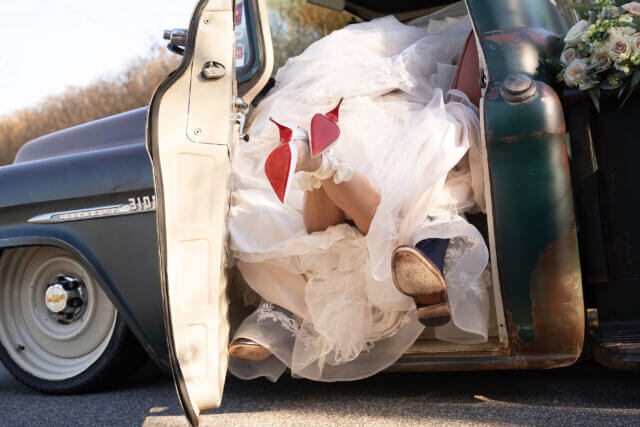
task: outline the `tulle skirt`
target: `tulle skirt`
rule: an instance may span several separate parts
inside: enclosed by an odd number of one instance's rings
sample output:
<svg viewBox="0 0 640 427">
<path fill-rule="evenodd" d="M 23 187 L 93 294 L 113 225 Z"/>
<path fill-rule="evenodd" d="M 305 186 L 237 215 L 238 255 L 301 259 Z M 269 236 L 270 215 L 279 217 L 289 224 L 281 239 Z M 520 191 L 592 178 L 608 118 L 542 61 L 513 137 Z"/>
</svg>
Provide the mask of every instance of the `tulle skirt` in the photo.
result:
<svg viewBox="0 0 640 427">
<path fill-rule="evenodd" d="M 276 84 L 252 114 L 248 129 L 250 140 L 231 148 L 234 179 L 230 217 L 231 250 L 245 282 L 266 301 L 240 327 L 235 335 L 250 338 L 270 349 L 274 355 L 262 362 L 249 362 L 231 358 L 230 371 L 243 379 L 265 376 L 274 380 L 288 367 L 293 375 L 321 381 L 351 380 L 369 376 L 393 364 L 413 343 L 424 329 L 417 319 L 414 301 L 396 291 L 391 278 L 390 261 L 393 248 L 431 237 L 452 239 L 446 254 L 444 271 L 452 314 L 452 322 L 435 330 L 436 338 L 457 342 L 481 342 L 487 339 L 489 312 L 488 280 L 485 273 L 489 253 L 480 233 L 462 217 L 463 212 L 484 207 L 478 112 L 463 93 L 450 89 L 456 61 L 471 27 L 468 17 L 446 24 L 436 33 L 401 23 L 391 16 L 365 23 L 351 25 L 311 45 L 303 54 L 288 61 L 276 76 Z M 344 96 L 340 115 L 341 137 L 331 153 L 365 175 L 382 197 L 367 236 L 345 223 L 308 235 L 302 219 L 303 192 L 294 184 L 286 204 L 280 204 L 270 187 L 263 170 L 265 158 L 278 143 L 277 128 L 267 120 L 294 121 L 307 130 L 312 114 L 328 112 Z"/>
</svg>

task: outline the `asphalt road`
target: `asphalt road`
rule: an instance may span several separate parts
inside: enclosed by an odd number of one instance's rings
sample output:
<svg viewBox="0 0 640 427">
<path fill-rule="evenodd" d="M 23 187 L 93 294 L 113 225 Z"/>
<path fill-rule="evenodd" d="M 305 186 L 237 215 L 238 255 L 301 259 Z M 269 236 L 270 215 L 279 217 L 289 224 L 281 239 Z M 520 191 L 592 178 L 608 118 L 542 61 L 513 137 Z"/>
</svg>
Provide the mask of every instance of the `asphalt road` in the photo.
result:
<svg viewBox="0 0 640 427">
<path fill-rule="evenodd" d="M 228 378 L 222 407 L 205 413 L 202 418 L 203 425 L 316 425 L 321 424 L 344 425 L 404 425 L 408 424 L 467 425 L 640 425 L 640 375 L 608 371 L 595 365 L 587 365 L 552 371 L 400 374 L 383 374 L 359 382 L 327 384 L 284 378 L 274 384 L 264 380 L 248 382 Z M 152 365 L 147 365 L 138 373 L 116 388 L 88 395 L 61 397 L 40 395 L 23 386 L 0 366 L 0 425 L 58 426 L 85 425 L 185 425 L 170 378 Z"/>
</svg>

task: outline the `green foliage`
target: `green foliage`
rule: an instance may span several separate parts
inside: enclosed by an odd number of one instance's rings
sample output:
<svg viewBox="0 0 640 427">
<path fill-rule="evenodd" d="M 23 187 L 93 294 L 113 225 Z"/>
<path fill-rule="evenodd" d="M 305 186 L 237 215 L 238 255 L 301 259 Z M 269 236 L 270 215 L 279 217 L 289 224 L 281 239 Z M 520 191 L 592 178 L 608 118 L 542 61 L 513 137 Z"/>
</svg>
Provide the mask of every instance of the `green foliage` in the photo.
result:
<svg viewBox="0 0 640 427">
<path fill-rule="evenodd" d="M 595 87 L 588 90 L 590 96 L 597 111 L 600 112 L 600 104 L 599 99 L 600 95 L 600 91 L 598 87 Z"/>
<path fill-rule="evenodd" d="M 576 47 L 576 51 L 579 57 L 584 58 L 589 57 L 590 55 L 590 50 L 589 46 L 585 43 L 581 43 Z"/>
<path fill-rule="evenodd" d="M 567 4 L 566 7 L 575 10 L 579 12 L 588 12 L 591 8 L 592 6 L 588 4 L 582 3 L 570 3 L 572 4 Z"/>
<path fill-rule="evenodd" d="M 591 7 L 591 5 L 582 3 L 572 3 L 566 5 L 567 8 L 572 9 L 577 11 L 580 18 L 585 20 L 589 20 L 589 14 Z"/>
<path fill-rule="evenodd" d="M 631 95 L 634 89 L 638 84 L 640 81 L 640 70 L 634 70 L 631 79 L 629 83 L 629 88 L 626 94 L 622 100 L 619 107 L 620 108 L 624 105 Z"/>
<path fill-rule="evenodd" d="M 622 2 L 609 0 L 592 0 L 591 3 L 576 3 L 564 5 L 578 12 L 584 21 L 576 23 L 569 31 L 565 41 L 565 50 L 562 55 L 566 65 L 562 73 L 558 73 L 558 78 L 564 77 L 566 84 L 571 87 L 578 87 L 582 90 L 588 90 L 596 108 L 599 109 L 600 90 L 618 90 L 619 108 L 622 107 L 640 81 L 640 52 L 638 52 L 638 35 L 640 31 L 640 17 L 635 17 L 623 5 L 629 1 Z M 575 52 L 571 52 L 572 46 Z"/>
</svg>

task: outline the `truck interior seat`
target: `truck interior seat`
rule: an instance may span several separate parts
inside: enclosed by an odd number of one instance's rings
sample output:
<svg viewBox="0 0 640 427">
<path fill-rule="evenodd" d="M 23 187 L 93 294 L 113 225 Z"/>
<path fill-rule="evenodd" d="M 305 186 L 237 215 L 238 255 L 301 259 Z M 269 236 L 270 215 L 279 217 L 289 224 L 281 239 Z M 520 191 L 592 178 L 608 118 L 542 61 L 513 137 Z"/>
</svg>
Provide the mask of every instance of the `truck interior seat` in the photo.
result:
<svg viewBox="0 0 640 427">
<path fill-rule="evenodd" d="M 474 34 L 471 30 L 466 40 L 458 62 L 457 68 L 452 87 L 465 93 L 474 105 L 479 106 L 479 102 L 481 95 L 481 91 L 479 79 L 479 58 Z"/>
</svg>

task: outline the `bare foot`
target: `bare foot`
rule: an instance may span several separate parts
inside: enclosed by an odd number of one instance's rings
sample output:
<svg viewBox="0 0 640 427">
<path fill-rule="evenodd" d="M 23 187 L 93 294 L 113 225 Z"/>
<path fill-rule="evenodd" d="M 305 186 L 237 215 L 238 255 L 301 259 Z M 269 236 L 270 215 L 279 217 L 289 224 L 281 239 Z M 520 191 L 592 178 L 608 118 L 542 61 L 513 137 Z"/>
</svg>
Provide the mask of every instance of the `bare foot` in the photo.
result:
<svg viewBox="0 0 640 427">
<path fill-rule="evenodd" d="M 298 158 L 296 166 L 296 172 L 300 171 L 311 172 L 317 170 L 321 166 L 322 162 L 321 156 L 314 158 L 311 157 L 311 153 L 308 141 L 297 139 L 293 141 L 298 151 Z"/>
</svg>

